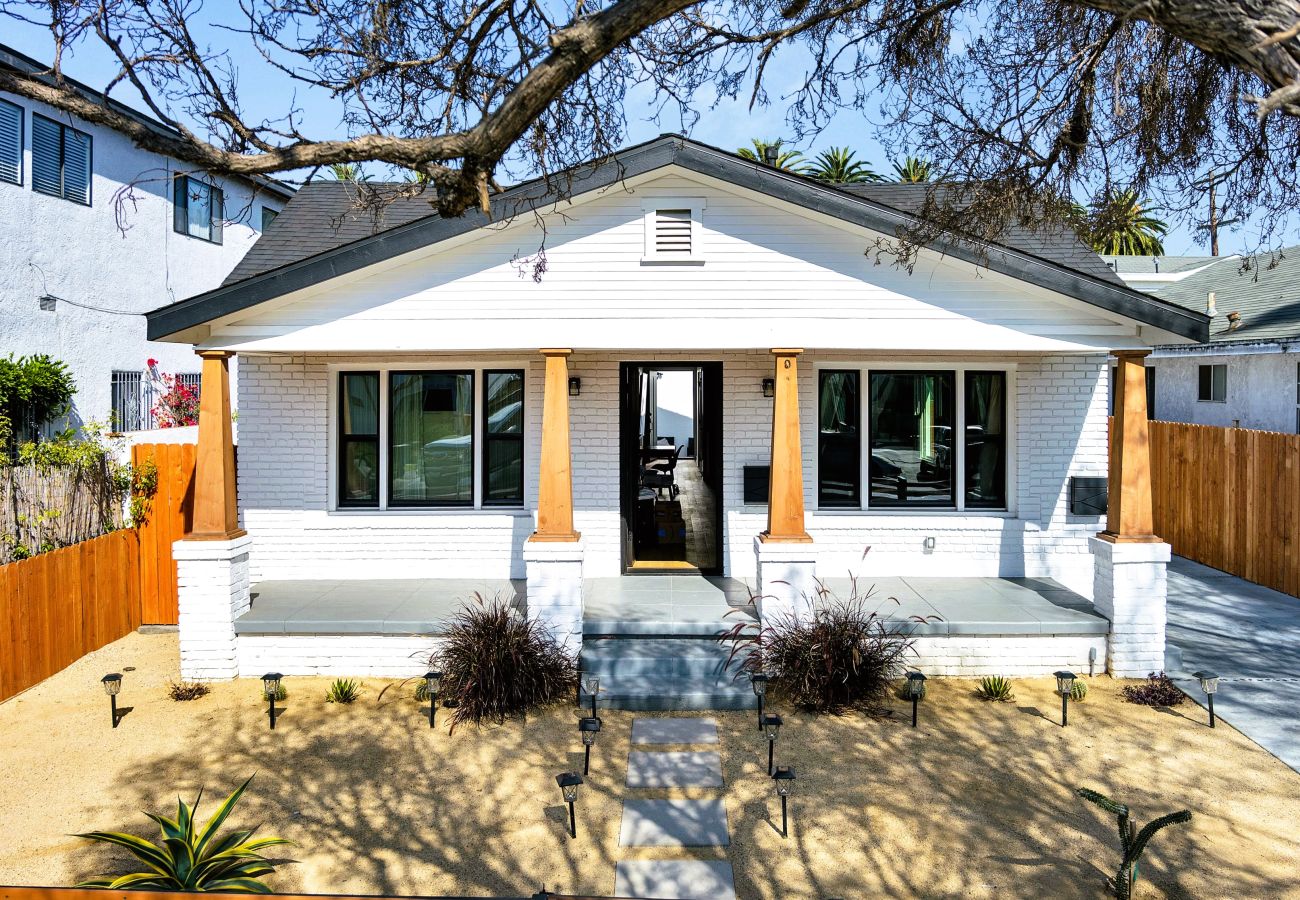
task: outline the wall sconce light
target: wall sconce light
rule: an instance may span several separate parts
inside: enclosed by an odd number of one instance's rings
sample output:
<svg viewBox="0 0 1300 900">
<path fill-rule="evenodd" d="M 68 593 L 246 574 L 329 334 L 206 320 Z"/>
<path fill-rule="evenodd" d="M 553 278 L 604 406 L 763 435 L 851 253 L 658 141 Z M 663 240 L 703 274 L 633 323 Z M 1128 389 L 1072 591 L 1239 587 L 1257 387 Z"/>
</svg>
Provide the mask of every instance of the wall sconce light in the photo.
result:
<svg viewBox="0 0 1300 900">
<path fill-rule="evenodd" d="M 774 398 L 775 392 L 775 378 L 764 378 L 762 381 L 762 393 L 765 398 Z"/>
<path fill-rule="evenodd" d="M 1057 684 L 1057 691 L 1061 694 L 1062 700 L 1062 727 L 1068 726 L 1068 705 L 1076 675 L 1069 671 L 1059 671 L 1054 673 Z"/>
<path fill-rule="evenodd" d="M 581 378 L 577 377 L 570 377 L 568 380 L 568 395 L 571 397 L 576 397 L 580 396 L 581 386 Z"/>
<path fill-rule="evenodd" d="M 110 703 L 113 729 L 118 727 L 119 721 L 116 704 L 116 696 L 120 691 L 122 682 L 122 678 L 121 674 L 115 673 L 111 673 L 104 676 L 101 680 L 105 692 L 110 698 Z"/>
</svg>

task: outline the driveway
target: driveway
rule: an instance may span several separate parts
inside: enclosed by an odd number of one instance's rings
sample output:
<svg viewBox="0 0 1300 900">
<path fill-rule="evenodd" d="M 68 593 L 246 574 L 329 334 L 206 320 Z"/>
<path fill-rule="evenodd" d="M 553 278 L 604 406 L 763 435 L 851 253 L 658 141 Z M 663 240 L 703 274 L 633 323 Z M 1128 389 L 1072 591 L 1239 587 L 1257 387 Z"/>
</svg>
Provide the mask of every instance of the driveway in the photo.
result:
<svg viewBox="0 0 1300 900">
<path fill-rule="evenodd" d="M 1204 705 L 1205 699 L 1191 673 L 1206 668 L 1222 676 L 1215 702 L 1216 714 L 1296 770 L 1300 772 L 1300 599 L 1261 586 L 1176 556 L 1169 566 L 1167 641 L 1182 652 L 1182 666 L 1168 672 L 1194 700 Z"/>
</svg>

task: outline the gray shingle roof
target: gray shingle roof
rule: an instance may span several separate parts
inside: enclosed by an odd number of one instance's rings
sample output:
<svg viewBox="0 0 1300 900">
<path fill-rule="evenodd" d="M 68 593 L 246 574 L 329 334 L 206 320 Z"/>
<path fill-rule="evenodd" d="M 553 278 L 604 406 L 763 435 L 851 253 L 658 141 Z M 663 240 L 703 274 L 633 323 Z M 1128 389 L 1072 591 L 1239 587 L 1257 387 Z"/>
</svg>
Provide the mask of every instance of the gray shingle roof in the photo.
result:
<svg viewBox="0 0 1300 900">
<path fill-rule="evenodd" d="M 1128 274 L 1172 274 L 1193 269 L 1215 262 L 1221 261 L 1225 257 L 1203 256 L 1156 256 L 1134 255 L 1104 255 L 1100 258 L 1116 272 Z"/>
<path fill-rule="evenodd" d="M 408 184 L 368 184 L 367 188 L 397 194 L 381 210 L 363 202 L 357 185 L 323 180 L 302 186 L 268 231 L 257 241 L 223 283 L 227 285 L 426 217 L 437 215 L 431 206 L 432 190 L 420 195 L 410 195 Z M 1012 226 L 1002 244 L 1115 284 L 1124 284 L 1106 264 L 1072 232 L 1064 229 L 1037 231 Z M 840 186 L 845 193 L 864 198 L 905 213 L 914 214 L 923 207 L 929 184 L 864 184 Z"/>
<path fill-rule="evenodd" d="M 1264 255 L 1255 259 L 1249 271 L 1242 272 L 1243 260 L 1239 257 L 1228 257 L 1178 283 L 1161 289 L 1155 296 L 1199 312 L 1206 311 L 1208 292 L 1215 292 L 1217 313 L 1211 321 L 1209 342 L 1248 341 L 1267 341 L 1300 337 L 1300 245 L 1282 250 L 1276 257 Z M 1240 313 L 1240 326 L 1230 330 L 1229 313 Z"/>
</svg>

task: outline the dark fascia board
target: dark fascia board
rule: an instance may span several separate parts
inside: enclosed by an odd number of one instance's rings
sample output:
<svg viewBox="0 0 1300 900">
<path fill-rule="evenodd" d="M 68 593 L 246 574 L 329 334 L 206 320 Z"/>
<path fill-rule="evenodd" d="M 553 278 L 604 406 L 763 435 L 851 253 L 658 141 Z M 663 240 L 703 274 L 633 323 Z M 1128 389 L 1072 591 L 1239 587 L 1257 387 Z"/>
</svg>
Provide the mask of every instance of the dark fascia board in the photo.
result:
<svg viewBox="0 0 1300 900">
<path fill-rule="evenodd" d="M 508 190 L 493 199 L 494 209 L 508 218 L 562 199 L 553 183 L 563 181 L 565 196 L 575 196 L 673 164 L 829 216 L 892 236 L 917 220 L 913 215 L 675 135 L 665 135 L 620 152 L 605 160 L 576 168 L 548 179 L 537 179 Z M 452 220 L 434 216 L 415 221 L 147 313 L 149 340 L 159 340 L 298 290 L 437 243 L 490 224 L 488 217 L 476 211 Z M 1008 247 L 993 244 L 981 249 L 956 240 L 939 240 L 932 246 L 945 254 L 1054 291 L 1193 341 L 1207 341 L 1210 321 L 1206 315 Z"/>
<path fill-rule="evenodd" d="M 104 104 L 113 110 L 142 124 L 158 134 L 173 138 L 181 138 L 180 132 L 160 121 L 112 98 L 105 98 L 102 93 L 65 74 L 62 80 L 96 103 Z M 49 83 L 55 83 L 52 77 L 40 74 L 48 71 L 49 67 L 7 45 L 0 44 L 0 67 L 8 68 L 26 75 L 35 75 Z M 293 196 L 295 189 L 289 185 L 265 176 L 231 176 L 252 183 L 262 189 L 278 195 L 286 201 Z"/>
</svg>

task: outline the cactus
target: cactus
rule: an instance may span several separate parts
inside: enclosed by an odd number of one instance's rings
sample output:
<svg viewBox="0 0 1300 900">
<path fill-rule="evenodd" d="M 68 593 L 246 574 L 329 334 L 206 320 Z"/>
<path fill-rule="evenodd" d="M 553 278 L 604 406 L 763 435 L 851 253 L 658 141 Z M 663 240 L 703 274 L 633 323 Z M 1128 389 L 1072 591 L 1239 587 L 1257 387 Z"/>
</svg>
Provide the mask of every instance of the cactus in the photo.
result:
<svg viewBox="0 0 1300 900">
<path fill-rule="evenodd" d="M 1070 697 L 1073 702 L 1083 702 L 1086 698 L 1088 691 L 1088 685 L 1083 679 L 1076 679 L 1071 686 Z"/>
<path fill-rule="evenodd" d="M 1190 811 L 1184 810 L 1159 817 L 1138 831 L 1130 818 L 1130 810 L 1126 805 L 1118 803 L 1095 791 L 1085 788 L 1078 788 L 1077 795 L 1116 816 L 1122 858 L 1120 866 L 1110 885 L 1117 900 L 1130 900 L 1137 880 L 1140 858 L 1151 838 L 1160 830 L 1170 825 L 1189 822 L 1193 816 Z"/>
</svg>

